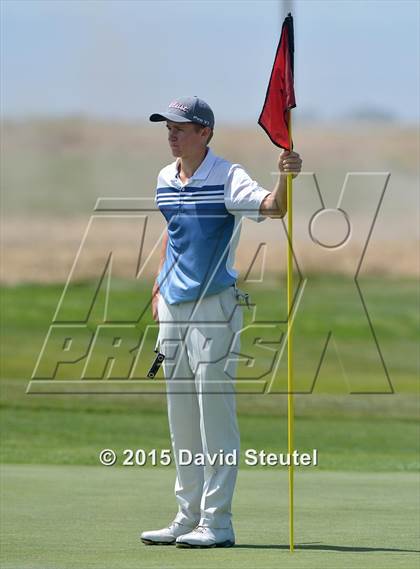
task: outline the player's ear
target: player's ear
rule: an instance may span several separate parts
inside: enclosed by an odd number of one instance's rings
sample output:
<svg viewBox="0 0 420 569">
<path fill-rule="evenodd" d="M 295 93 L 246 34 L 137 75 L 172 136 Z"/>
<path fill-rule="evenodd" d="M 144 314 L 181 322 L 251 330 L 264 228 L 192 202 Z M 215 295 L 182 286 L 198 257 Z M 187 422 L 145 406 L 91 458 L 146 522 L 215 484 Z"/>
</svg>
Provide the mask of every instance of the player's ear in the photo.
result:
<svg viewBox="0 0 420 569">
<path fill-rule="evenodd" d="M 213 136 L 213 129 L 211 127 L 207 127 L 205 128 L 206 132 L 206 145 L 208 145 L 211 140 Z"/>
<path fill-rule="evenodd" d="M 210 127 L 203 127 L 202 130 L 202 136 L 207 142 L 210 136 L 211 132 L 211 131 Z"/>
</svg>

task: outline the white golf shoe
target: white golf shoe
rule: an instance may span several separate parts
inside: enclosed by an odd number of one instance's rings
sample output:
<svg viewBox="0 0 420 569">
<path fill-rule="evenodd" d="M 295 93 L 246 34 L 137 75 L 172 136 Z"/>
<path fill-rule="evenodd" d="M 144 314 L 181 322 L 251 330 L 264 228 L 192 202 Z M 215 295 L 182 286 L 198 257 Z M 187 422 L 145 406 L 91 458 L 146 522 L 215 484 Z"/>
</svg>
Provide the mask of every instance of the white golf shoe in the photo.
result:
<svg viewBox="0 0 420 569">
<path fill-rule="evenodd" d="M 201 548 L 224 547 L 232 547 L 235 543 L 235 536 L 232 527 L 220 529 L 218 528 L 213 528 L 202 526 L 198 526 L 190 532 L 182 535 L 176 539 L 176 546 L 182 548 Z"/>
<path fill-rule="evenodd" d="M 178 537 L 191 532 L 194 526 L 189 526 L 173 521 L 169 526 L 159 530 L 155 530 L 147 531 L 142 532 L 140 538 L 143 543 L 147 545 L 173 545 Z"/>
</svg>

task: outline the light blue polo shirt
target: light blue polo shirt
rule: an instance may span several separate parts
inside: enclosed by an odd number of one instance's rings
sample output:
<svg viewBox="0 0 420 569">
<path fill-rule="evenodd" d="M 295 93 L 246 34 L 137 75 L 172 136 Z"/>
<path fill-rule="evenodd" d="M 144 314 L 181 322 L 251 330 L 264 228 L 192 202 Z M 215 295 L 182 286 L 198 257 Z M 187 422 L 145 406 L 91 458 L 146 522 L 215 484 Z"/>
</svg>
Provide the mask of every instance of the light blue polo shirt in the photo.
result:
<svg viewBox="0 0 420 569">
<path fill-rule="evenodd" d="M 157 278 L 161 294 L 169 305 L 196 300 L 201 297 L 218 293 L 235 283 L 238 275 L 233 268 L 235 251 L 239 240 L 242 216 L 245 216 L 258 222 L 266 218 L 259 213 L 260 203 L 270 192 L 259 186 L 257 182 L 253 181 L 239 164 L 233 164 L 217 156 L 208 148 L 205 158 L 191 178 L 184 185 L 180 179 L 178 171 L 179 159 L 164 168 L 159 172 L 155 201 L 167 221 L 168 239 L 165 262 Z"/>
</svg>

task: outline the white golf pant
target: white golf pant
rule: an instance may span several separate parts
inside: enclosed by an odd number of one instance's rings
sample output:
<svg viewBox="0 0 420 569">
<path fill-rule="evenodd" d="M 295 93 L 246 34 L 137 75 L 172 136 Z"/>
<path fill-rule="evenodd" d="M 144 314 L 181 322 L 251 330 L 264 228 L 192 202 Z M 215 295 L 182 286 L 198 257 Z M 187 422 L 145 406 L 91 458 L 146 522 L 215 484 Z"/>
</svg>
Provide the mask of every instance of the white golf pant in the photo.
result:
<svg viewBox="0 0 420 569">
<path fill-rule="evenodd" d="M 180 464 L 180 451 L 191 451 L 193 458 L 199 454 L 228 453 L 236 452 L 239 461 L 240 440 L 236 414 L 235 381 L 237 362 L 234 354 L 239 354 L 240 336 L 243 320 L 242 305 L 238 304 L 235 289 L 232 285 L 220 293 L 205 297 L 196 302 L 188 302 L 169 305 L 160 294 L 158 309 L 160 327 L 159 332 L 160 349 L 166 356 L 163 365 L 166 382 L 169 424 L 176 469 L 175 495 L 179 506 L 176 521 L 189 524 L 197 524 L 217 528 L 228 528 L 231 521 L 231 505 L 237 474 L 238 465 L 222 465 L 218 462 L 212 467 L 207 460 L 205 465 L 190 464 L 186 465 Z"/>
</svg>

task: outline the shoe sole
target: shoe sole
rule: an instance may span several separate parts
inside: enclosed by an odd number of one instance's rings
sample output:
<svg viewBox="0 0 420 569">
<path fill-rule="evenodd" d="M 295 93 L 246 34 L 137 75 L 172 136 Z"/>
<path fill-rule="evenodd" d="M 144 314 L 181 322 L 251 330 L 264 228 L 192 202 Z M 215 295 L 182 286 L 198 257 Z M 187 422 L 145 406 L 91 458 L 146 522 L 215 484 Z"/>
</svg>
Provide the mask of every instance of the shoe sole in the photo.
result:
<svg viewBox="0 0 420 569">
<path fill-rule="evenodd" d="M 146 545 L 166 545 L 164 546 L 171 545 L 175 545 L 175 539 L 174 541 L 166 542 L 154 541 L 146 539 L 141 538 L 141 541 Z"/>
<path fill-rule="evenodd" d="M 228 541 L 213 544 L 211 545 L 203 545 L 191 544 L 184 542 L 176 542 L 176 547 L 179 548 L 186 548 L 201 549 L 214 548 L 229 547 L 233 547 L 236 543 L 229 540 L 226 540 Z"/>
</svg>

